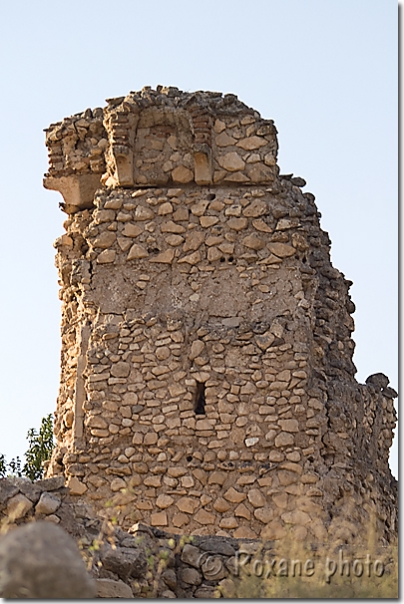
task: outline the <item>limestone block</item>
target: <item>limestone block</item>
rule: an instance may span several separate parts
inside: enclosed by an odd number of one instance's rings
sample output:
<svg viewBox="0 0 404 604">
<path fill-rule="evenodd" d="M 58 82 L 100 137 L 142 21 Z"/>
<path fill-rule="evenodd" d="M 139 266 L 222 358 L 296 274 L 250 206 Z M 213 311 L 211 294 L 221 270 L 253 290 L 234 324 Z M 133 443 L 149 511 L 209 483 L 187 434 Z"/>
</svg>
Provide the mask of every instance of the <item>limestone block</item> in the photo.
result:
<svg viewBox="0 0 404 604">
<path fill-rule="evenodd" d="M 116 219 L 119 222 L 127 222 L 131 220 L 132 218 L 132 214 L 128 212 L 126 212 L 120 211 L 122 212 L 118 212 Z"/>
<path fill-rule="evenodd" d="M 299 425 L 297 420 L 293 419 L 283 419 L 285 420 L 279 419 L 278 423 L 283 431 L 285 432 L 289 432 L 294 433 L 299 432 Z"/>
<path fill-rule="evenodd" d="M 281 432 L 275 439 L 275 446 L 278 447 L 290 446 L 294 444 L 294 439 L 293 435 L 288 432 Z"/>
<path fill-rule="evenodd" d="M 265 246 L 265 241 L 260 237 L 254 234 L 250 234 L 242 240 L 243 245 L 251 249 L 258 250 L 263 249 Z"/>
<path fill-rule="evenodd" d="M 299 480 L 299 476 L 295 472 L 291 472 L 287 470 L 279 470 L 277 476 L 278 474 L 278 479 L 280 484 L 283 486 L 287 486 L 298 481 Z"/>
<path fill-rule="evenodd" d="M 213 128 L 216 133 L 220 133 L 224 130 L 226 129 L 226 123 L 219 119 L 217 119 L 216 118 L 215 123 Z"/>
<path fill-rule="evenodd" d="M 175 467 L 170 467 L 168 470 L 168 474 L 173 477 L 177 478 L 186 475 L 188 472 L 187 468 L 186 468 L 182 466 L 173 466 Z"/>
<path fill-rule="evenodd" d="M 122 235 L 126 237 L 134 238 L 136 237 L 143 232 L 143 230 L 141 226 L 136 224 L 128 223 L 128 221 L 125 225 L 124 229 L 122 231 Z"/>
<path fill-rule="evenodd" d="M 272 233 L 273 231 L 274 230 L 261 219 L 257 219 L 252 221 L 252 224 L 256 230 L 261 231 L 259 232 Z"/>
<path fill-rule="evenodd" d="M 294 255 L 296 251 L 293 247 L 285 243 L 271 242 L 272 243 L 268 243 L 268 247 L 271 252 L 275 255 L 281 258 L 289 257 Z"/>
<path fill-rule="evenodd" d="M 122 489 L 126 488 L 126 482 L 122 479 L 118 477 L 114 479 L 113 479 L 110 485 L 111 491 L 113 492 L 117 492 L 121 490 Z"/>
<path fill-rule="evenodd" d="M 176 514 L 175 513 L 172 519 L 172 524 L 176 527 L 180 528 L 185 525 L 189 523 L 189 516 L 184 513 L 180 512 Z"/>
<path fill-rule="evenodd" d="M 220 528 L 225 529 L 234 529 L 238 527 L 239 526 L 239 522 L 238 521 L 234 516 L 229 516 L 231 517 L 226 517 L 221 519 L 219 523 Z"/>
<path fill-rule="evenodd" d="M 206 238 L 205 243 L 208 246 L 214 246 L 219 244 L 224 241 L 222 236 L 216 236 L 210 235 Z"/>
<path fill-rule="evenodd" d="M 275 166 L 276 164 L 276 158 L 273 154 L 269 153 L 264 156 L 264 163 L 269 166 Z"/>
<path fill-rule="evenodd" d="M 164 233 L 172 233 L 181 234 L 186 232 L 186 229 L 181 225 L 177 224 L 171 220 L 170 221 L 164 222 L 161 226 L 161 232 Z"/>
<path fill-rule="evenodd" d="M 292 461 L 288 461 L 284 463 L 283 463 L 281 467 L 283 469 L 285 469 L 292 472 L 295 472 L 300 475 L 302 474 L 303 470 L 302 466 L 297 463 L 291 462 Z M 287 421 L 289 420 L 284 420 Z"/>
<path fill-rule="evenodd" d="M 273 508 L 266 506 L 262 507 L 261 507 L 254 510 L 254 517 L 265 524 L 268 524 L 274 517 L 274 512 Z"/>
<path fill-rule="evenodd" d="M 191 206 L 190 210 L 193 215 L 200 217 L 205 213 L 205 211 L 209 204 L 209 200 L 201 200 L 201 201 Z"/>
<path fill-rule="evenodd" d="M 250 181 L 249 177 L 242 172 L 233 172 L 231 173 L 226 175 L 224 179 L 225 182 L 240 183 L 245 183 L 250 182 Z"/>
<path fill-rule="evenodd" d="M 215 423 L 216 423 L 215 420 L 209 419 L 205 419 L 203 420 L 197 420 L 196 423 L 196 427 L 195 425 L 196 430 L 211 430 Z"/>
<path fill-rule="evenodd" d="M 252 519 L 251 518 L 251 513 L 246 506 L 242 503 L 235 508 L 234 513 L 235 516 L 242 517 L 248 520 Z"/>
<path fill-rule="evenodd" d="M 116 250 L 106 249 L 98 255 L 97 259 L 97 263 L 100 264 L 105 264 L 112 263 L 115 261 L 116 257 Z"/>
<path fill-rule="evenodd" d="M 220 513 L 224 513 L 230 509 L 230 505 L 229 504 L 224 498 L 220 497 L 214 502 L 213 506 L 216 511 Z"/>
<path fill-rule="evenodd" d="M 283 461 L 284 459 L 284 454 L 280 451 L 276 449 L 272 449 L 269 453 L 268 460 L 272 462 L 278 463 Z"/>
<path fill-rule="evenodd" d="M 202 231 L 198 231 L 194 229 L 186 235 L 186 240 L 183 246 L 183 251 L 186 252 L 192 250 L 197 250 L 203 242 L 205 238 L 205 233 Z"/>
<path fill-rule="evenodd" d="M 161 509 L 165 509 L 169 507 L 174 503 L 174 499 L 171 496 L 162 494 L 160 495 L 159 495 L 156 501 L 156 505 Z"/>
<path fill-rule="evenodd" d="M 132 244 L 132 240 L 130 238 L 124 237 L 118 237 L 117 240 L 119 247 L 123 252 L 127 251 Z"/>
<path fill-rule="evenodd" d="M 133 592 L 129 586 L 121 580 L 117 581 L 110 579 L 96 579 L 97 598 L 123 598 L 127 599 L 134 598 Z"/>
<path fill-rule="evenodd" d="M 199 503 L 196 499 L 189 497 L 181 497 L 175 504 L 178 509 L 182 512 L 189 514 L 194 514 L 195 510 L 199 507 Z"/>
<path fill-rule="evenodd" d="M 191 265 L 195 265 L 199 263 L 201 260 L 201 255 L 199 251 L 199 250 L 196 251 L 189 255 L 182 257 L 179 261 L 178 259 L 178 264 L 185 263 L 187 263 Z"/>
<path fill-rule="evenodd" d="M 215 142 L 218 147 L 223 147 L 230 146 L 236 144 L 237 140 L 231 136 L 228 135 L 227 132 L 223 132 L 221 133 L 215 137 Z"/>
<path fill-rule="evenodd" d="M 149 207 L 139 205 L 138 207 L 137 205 L 134 215 L 134 220 L 137 221 L 144 221 L 151 220 L 154 218 L 154 214 L 153 210 Z"/>
<path fill-rule="evenodd" d="M 199 356 L 205 347 L 205 343 L 201 340 L 196 340 L 191 344 L 191 349 L 189 355 L 189 359 L 192 360 Z"/>
<path fill-rule="evenodd" d="M 250 489 L 247 494 L 248 499 L 251 504 L 256 508 L 260 507 L 264 507 L 266 502 L 266 499 L 262 493 L 259 489 Z"/>
<path fill-rule="evenodd" d="M 150 258 L 150 262 L 167 264 L 171 264 L 173 260 L 175 255 L 175 251 L 172 249 L 167 249 L 167 250 L 161 253 L 154 257 Z"/>
<path fill-rule="evenodd" d="M 210 247 L 208 250 L 207 257 L 210 262 L 213 262 L 221 258 L 222 257 L 222 253 L 218 248 L 214 247 Z"/>
<path fill-rule="evenodd" d="M 267 350 L 273 343 L 275 339 L 275 335 L 273 334 L 269 331 L 268 331 L 261 335 L 256 335 L 255 340 L 257 344 L 261 350 Z"/>
<path fill-rule="evenodd" d="M 126 362 L 122 361 L 113 364 L 111 368 L 111 375 L 115 377 L 126 377 L 129 375 L 130 371 L 130 364 Z"/>
<path fill-rule="evenodd" d="M 153 526 L 168 526 L 168 520 L 166 512 L 156 512 L 158 513 L 151 514 L 150 520 L 150 524 Z"/>
<path fill-rule="evenodd" d="M 233 172 L 239 171 L 244 169 L 245 163 L 237 152 L 233 151 L 235 152 L 230 152 L 218 158 L 218 162 L 222 168 L 228 171 Z"/>
<path fill-rule="evenodd" d="M 215 216 L 201 216 L 200 219 L 200 223 L 203 228 L 207 228 L 212 226 L 218 223 L 219 222 L 219 218 Z"/>
<path fill-rule="evenodd" d="M 249 136 L 251 137 L 244 138 L 240 140 L 237 144 L 238 147 L 240 147 L 245 150 L 253 150 L 258 149 L 268 144 L 268 142 L 264 139 L 258 136 Z"/>
<path fill-rule="evenodd" d="M 139 244 L 133 244 L 131 248 L 127 257 L 128 262 L 129 261 L 135 259 L 147 258 L 148 254 L 147 250 L 141 245 Z"/>
<path fill-rule="evenodd" d="M 272 181 L 275 175 L 273 169 L 267 166 L 262 163 L 256 163 L 247 167 L 247 173 L 252 183 L 258 183 Z"/>
<path fill-rule="evenodd" d="M 173 205 L 169 202 L 165 202 L 161 204 L 158 209 L 158 215 L 165 215 L 173 213 Z"/>
<path fill-rule="evenodd" d="M 208 484 L 214 484 L 223 485 L 226 480 L 227 476 L 225 472 L 219 471 L 215 471 L 210 474 L 210 475 L 208 479 Z"/>
<path fill-rule="evenodd" d="M 237 491 L 234 487 L 230 487 L 224 494 L 223 497 L 228 501 L 232 503 L 240 503 L 246 499 L 246 495 L 244 493 Z"/>
<path fill-rule="evenodd" d="M 61 502 L 59 498 L 55 495 L 51 494 L 52 493 L 43 492 L 35 508 L 35 514 L 42 514 L 46 515 L 53 514 L 60 506 Z"/>
<path fill-rule="evenodd" d="M 244 442 L 247 448 L 248 447 L 252 447 L 258 443 L 260 438 L 256 437 L 245 438 Z"/>
<path fill-rule="evenodd" d="M 66 486 L 68 487 L 71 495 L 80 495 L 84 494 L 87 490 L 87 486 L 80 481 L 76 476 L 70 476 L 68 479 Z M 107 434 L 109 433 L 106 430 Z"/>
<path fill-rule="evenodd" d="M 180 222 L 183 221 L 188 220 L 189 216 L 188 208 L 183 208 L 185 207 L 181 206 L 180 207 L 176 209 L 173 215 L 173 220 Z"/>
<path fill-rule="evenodd" d="M 192 181 L 194 177 L 193 172 L 189 169 L 182 165 L 180 165 L 175 168 L 172 172 L 172 176 L 173 182 L 178 183 L 184 184 L 188 183 Z"/>
<path fill-rule="evenodd" d="M 248 225 L 248 221 L 245 217 L 241 217 L 239 218 L 232 218 L 227 221 L 227 226 L 231 229 L 238 231 L 244 230 L 247 226 Z"/>
<path fill-rule="evenodd" d="M 258 199 L 256 199 L 243 209 L 243 215 L 247 217 L 257 218 L 263 215 L 268 211 L 268 207 L 265 202 Z M 252 221 L 260 225 L 264 222 L 262 221 Z"/>
<path fill-rule="evenodd" d="M 116 239 L 116 235 L 114 232 L 110 231 L 102 231 L 98 237 L 94 240 L 93 245 L 94 248 L 108 248 L 113 245 Z"/>
<path fill-rule="evenodd" d="M 278 508 L 280 508 L 284 509 L 287 507 L 288 499 L 288 494 L 286 493 L 276 493 L 272 495 L 272 500 Z"/>
<path fill-rule="evenodd" d="M 173 234 L 166 237 L 165 240 L 168 244 L 174 247 L 176 247 L 180 245 L 184 242 L 184 238 L 179 235 L 177 235 Z"/>
<path fill-rule="evenodd" d="M 241 526 L 234 531 L 233 536 L 238 539 L 257 539 L 257 535 L 250 527 L 246 526 Z"/>
<path fill-rule="evenodd" d="M 7 514 L 9 518 L 13 521 L 25 517 L 28 512 L 32 509 L 33 503 L 26 497 L 22 493 L 18 493 L 9 499 L 7 506 Z"/>
</svg>

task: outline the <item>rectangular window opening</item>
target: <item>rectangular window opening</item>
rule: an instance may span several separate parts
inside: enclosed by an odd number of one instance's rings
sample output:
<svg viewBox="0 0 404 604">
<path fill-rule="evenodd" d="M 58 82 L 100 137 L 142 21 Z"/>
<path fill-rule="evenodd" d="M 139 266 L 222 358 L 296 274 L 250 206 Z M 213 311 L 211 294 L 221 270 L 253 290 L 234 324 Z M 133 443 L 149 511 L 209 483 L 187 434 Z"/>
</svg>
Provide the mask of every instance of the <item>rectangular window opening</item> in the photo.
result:
<svg viewBox="0 0 404 604">
<path fill-rule="evenodd" d="M 194 409 L 196 415 L 204 415 L 206 414 L 205 407 L 206 402 L 205 397 L 205 387 L 204 383 L 200 383 L 198 382 L 197 384 Z"/>
</svg>

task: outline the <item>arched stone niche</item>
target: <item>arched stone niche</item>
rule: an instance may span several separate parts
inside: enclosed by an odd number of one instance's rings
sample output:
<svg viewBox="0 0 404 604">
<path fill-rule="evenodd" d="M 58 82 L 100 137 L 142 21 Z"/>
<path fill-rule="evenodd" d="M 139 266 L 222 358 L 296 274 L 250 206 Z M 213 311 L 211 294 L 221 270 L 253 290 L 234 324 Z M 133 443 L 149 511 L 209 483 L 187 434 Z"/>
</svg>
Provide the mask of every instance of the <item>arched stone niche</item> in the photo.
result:
<svg viewBox="0 0 404 604">
<path fill-rule="evenodd" d="M 145 109 L 140 115 L 137 127 L 134 148 L 134 178 L 136 184 L 146 184 L 155 185 L 166 184 L 171 181 L 182 183 L 194 181 L 193 146 L 194 138 L 191 128 L 190 117 L 187 111 L 180 109 L 174 110 L 167 107 Z"/>
<path fill-rule="evenodd" d="M 110 148 L 109 175 L 106 185 L 129 187 L 136 185 L 159 186 L 170 184 L 187 184 L 193 182 L 200 184 L 211 184 L 213 180 L 211 141 L 212 120 L 208 111 L 198 106 L 183 108 L 164 106 L 155 106 L 142 109 L 125 106 L 110 114 L 108 120 L 110 122 L 109 135 Z"/>
</svg>

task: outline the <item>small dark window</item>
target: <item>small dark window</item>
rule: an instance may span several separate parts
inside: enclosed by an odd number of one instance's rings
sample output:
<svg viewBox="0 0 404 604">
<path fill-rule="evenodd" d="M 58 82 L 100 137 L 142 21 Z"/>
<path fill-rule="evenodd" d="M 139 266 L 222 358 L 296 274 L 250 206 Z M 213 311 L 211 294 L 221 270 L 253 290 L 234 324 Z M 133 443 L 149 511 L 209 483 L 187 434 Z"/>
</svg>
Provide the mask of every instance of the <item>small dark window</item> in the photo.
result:
<svg viewBox="0 0 404 604">
<path fill-rule="evenodd" d="M 194 407 L 196 416 L 197 415 L 205 415 L 205 406 L 206 402 L 205 397 L 205 385 L 202 383 L 197 383 L 196 395 L 195 402 L 195 407 Z"/>
<path fill-rule="evenodd" d="M 232 256 L 231 255 L 228 259 L 228 262 L 231 263 L 234 261 L 234 257 Z"/>
<path fill-rule="evenodd" d="M 211 194 L 213 193 L 207 195 L 207 199 L 210 201 L 214 200 L 216 198 L 216 194 Z"/>
<path fill-rule="evenodd" d="M 186 461 L 189 462 L 191 462 L 193 458 L 192 459 L 192 455 L 191 457 L 190 455 L 186 457 Z"/>
<path fill-rule="evenodd" d="M 225 262 L 225 258 L 223 257 L 221 257 L 220 260 L 221 263 Z"/>
</svg>

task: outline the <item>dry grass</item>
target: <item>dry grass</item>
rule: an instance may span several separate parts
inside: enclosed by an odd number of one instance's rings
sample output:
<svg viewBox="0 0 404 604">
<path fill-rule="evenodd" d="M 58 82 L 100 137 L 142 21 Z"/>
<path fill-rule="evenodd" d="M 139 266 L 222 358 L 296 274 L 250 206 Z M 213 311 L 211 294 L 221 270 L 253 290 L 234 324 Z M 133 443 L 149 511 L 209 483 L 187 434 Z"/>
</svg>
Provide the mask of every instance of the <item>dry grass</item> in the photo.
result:
<svg viewBox="0 0 404 604">
<path fill-rule="evenodd" d="M 336 545 L 332 543 L 310 546 L 286 540 L 276 546 L 276 551 L 264 551 L 261 546 L 254 554 L 239 554 L 234 575 L 222 580 L 216 597 L 235 598 L 398 598 L 398 548 L 396 543 L 386 547 L 378 547 L 370 541 L 366 544 Z"/>
</svg>

